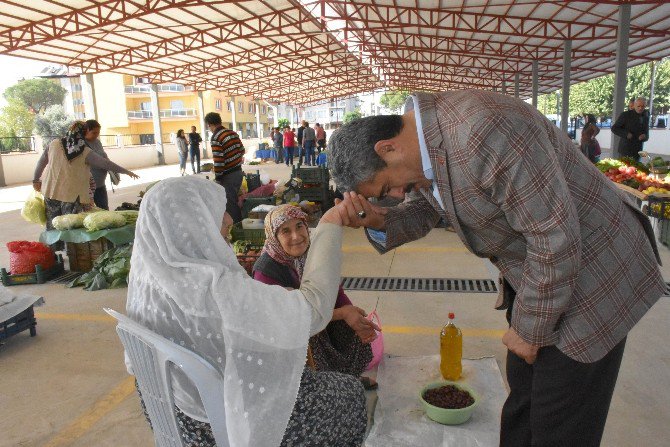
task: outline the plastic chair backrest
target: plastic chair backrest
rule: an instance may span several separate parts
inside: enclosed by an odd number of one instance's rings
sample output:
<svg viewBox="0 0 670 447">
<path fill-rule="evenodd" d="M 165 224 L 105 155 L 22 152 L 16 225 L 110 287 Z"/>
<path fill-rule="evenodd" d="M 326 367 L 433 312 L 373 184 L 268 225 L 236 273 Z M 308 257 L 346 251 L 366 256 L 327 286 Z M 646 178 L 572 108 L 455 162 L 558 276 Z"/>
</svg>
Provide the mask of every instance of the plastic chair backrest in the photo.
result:
<svg viewBox="0 0 670 447">
<path fill-rule="evenodd" d="M 174 365 L 185 373 L 197 388 L 210 424 L 217 446 L 226 447 L 230 445 L 227 433 L 224 403 L 224 383 L 220 373 L 205 360 L 193 352 L 171 342 L 167 339 L 114 310 L 105 308 L 104 310 L 118 321 L 117 332 L 132 365 L 152 426 L 157 447 L 183 447 L 174 408 L 175 404 L 171 384 L 170 364 Z"/>
</svg>

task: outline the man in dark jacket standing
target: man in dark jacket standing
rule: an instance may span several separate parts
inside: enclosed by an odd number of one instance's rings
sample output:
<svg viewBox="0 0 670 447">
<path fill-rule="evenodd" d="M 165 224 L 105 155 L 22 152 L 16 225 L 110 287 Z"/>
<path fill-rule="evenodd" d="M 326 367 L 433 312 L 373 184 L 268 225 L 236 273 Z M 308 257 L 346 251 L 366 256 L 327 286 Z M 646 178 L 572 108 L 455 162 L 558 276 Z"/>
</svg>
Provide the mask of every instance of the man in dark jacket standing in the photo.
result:
<svg viewBox="0 0 670 447">
<path fill-rule="evenodd" d="M 648 115 L 645 111 L 646 100 L 640 97 L 635 100 L 634 109 L 623 112 L 618 118 L 610 130 L 619 137 L 618 151 L 620 156 L 628 156 L 638 160 L 639 157 L 638 152 L 643 150 L 643 143 L 648 140 L 648 130 L 649 122 Z"/>
<path fill-rule="evenodd" d="M 194 174 L 201 172 L 200 159 L 200 142 L 202 142 L 202 138 L 200 134 L 196 132 L 196 127 L 192 125 L 191 131 L 188 135 L 189 147 L 192 169 Z M 197 161 L 197 171 L 196 169 L 196 165 L 195 161 Z"/>
<path fill-rule="evenodd" d="M 299 159 L 298 164 L 300 167 L 303 163 L 303 161 L 305 153 L 303 146 L 303 136 L 304 130 L 306 126 L 306 122 L 304 119 L 301 123 L 301 125 L 297 130 L 298 157 Z"/>
</svg>

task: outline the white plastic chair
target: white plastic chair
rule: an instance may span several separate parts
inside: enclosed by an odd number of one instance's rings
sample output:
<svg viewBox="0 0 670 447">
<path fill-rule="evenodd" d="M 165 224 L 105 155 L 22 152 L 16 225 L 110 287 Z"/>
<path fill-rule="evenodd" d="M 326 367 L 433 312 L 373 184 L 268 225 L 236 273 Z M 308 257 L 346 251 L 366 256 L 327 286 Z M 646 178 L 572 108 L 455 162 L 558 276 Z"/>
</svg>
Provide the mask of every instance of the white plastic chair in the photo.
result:
<svg viewBox="0 0 670 447">
<path fill-rule="evenodd" d="M 210 423 L 217 447 L 229 447 L 224 406 L 224 382 L 219 372 L 200 356 L 172 342 L 125 316 L 111 309 L 103 309 L 118 321 L 117 332 L 130 360 L 151 422 L 157 447 L 183 447 L 174 408 L 175 404 L 171 385 L 169 364 L 173 364 L 184 372 L 197 388 Z"/>
</svg>

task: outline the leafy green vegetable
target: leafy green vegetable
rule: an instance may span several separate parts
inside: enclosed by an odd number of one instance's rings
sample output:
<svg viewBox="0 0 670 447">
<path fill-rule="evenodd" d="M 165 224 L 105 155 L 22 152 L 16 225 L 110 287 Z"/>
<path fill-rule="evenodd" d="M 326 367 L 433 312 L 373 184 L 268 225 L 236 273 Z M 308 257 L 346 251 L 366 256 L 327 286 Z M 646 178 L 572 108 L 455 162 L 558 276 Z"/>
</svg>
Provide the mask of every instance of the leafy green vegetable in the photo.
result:
<svg viewBox="0 0 670 447">
<path fill-rule="evenodd" d="M 126 287 L 130 270 L 130 261 L 132 253 L 132 245 L 125 245 L 108 250 L 95 260 L 92 270 L 78 277 L 67 286 L 71 288 L 84 286 L 84 290 L 92 291 L 110 288 Z"/>
<path fill-rule="evenodd" d="M 83 224 L 87 231 L 92 232 L 112 228 L 122 227 L 122 226 L 126 225 L 126 220 L 124 216 L 113 211 L 100 211 L 89 215 L 84 219 Z"/>
<path fill-rule="evenodd" d="M 620 167 L 626 166 L 622 161 L 610 158 L 605 158 L 598 162 L 596 165 L 601 172 L 606 172 L 610 169 L 614 168 L 618 169 Z"/>
</svg>

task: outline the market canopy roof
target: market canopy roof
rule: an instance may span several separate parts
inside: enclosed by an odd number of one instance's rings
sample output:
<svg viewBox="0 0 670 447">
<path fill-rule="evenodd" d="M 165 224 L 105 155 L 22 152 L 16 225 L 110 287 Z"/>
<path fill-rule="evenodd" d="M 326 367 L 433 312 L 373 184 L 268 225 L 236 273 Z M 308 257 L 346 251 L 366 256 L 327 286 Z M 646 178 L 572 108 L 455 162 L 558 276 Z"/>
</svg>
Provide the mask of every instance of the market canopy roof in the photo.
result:
<svg viewBox="0 0 670 447">
<path fill-rule="evenodd" d="M 560 88 L 564 40 L 572 40 L 572 83 L 614 72 L 619 3 L 631 3 L 629 67 L 670 55 L 670 1 L 658 1 L 414 0 L 33 0 L 0 0 L 0 54 L 44 60 L 81 69 L 83 74 L 110 71 L 129 74 L 155 82 L 175 82 L 228 93 L 297 104 L 316 102 L 383 88 L 417 90 L 443 90 L 468 88 L 501 89 L 504 82 L 510 87 L 519 72 L 521 97 L 531 95 L 531 73 L 533 60 L 538 60 L 540 93 Z"/>
</svg>

